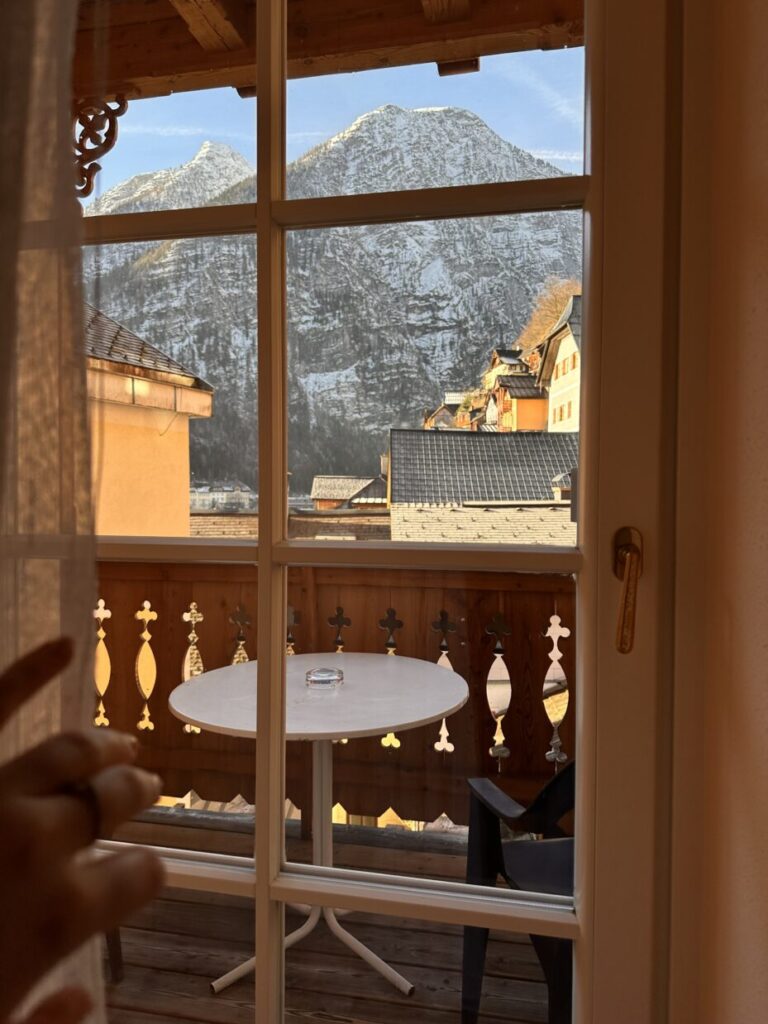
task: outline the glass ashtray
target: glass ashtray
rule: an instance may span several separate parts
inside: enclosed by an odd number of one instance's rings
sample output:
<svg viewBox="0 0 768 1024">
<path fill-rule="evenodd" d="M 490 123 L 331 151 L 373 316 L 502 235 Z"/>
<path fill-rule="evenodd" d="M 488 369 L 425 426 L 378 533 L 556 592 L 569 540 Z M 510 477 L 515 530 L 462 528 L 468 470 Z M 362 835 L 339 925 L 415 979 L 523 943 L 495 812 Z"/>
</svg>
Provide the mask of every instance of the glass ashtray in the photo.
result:
<svg viewBox="0 0 768 1024">
<path fill-rule="evenodd" d="M 343 683 L 344 676 L 342 670 L 335 668 L 318 667 L 308 671 L 305 677 L 306 685 L 314 691 L 333 691 L 339 688 Z"/>
</svg>

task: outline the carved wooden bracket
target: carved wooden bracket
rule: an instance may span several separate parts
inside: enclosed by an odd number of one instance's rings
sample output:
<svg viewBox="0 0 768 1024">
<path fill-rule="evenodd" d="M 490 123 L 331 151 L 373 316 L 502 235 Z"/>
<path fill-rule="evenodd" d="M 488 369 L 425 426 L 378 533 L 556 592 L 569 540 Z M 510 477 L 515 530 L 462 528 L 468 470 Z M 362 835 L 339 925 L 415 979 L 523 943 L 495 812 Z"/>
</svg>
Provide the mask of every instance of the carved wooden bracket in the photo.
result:
<svg viewBox="0 0 768 1024">
<path fill-rule="evenodd" d="M 102 168 L 98 161 L 112 150 L 117 141 L 118 133 L 117 119 L 125 113 L 128 105 L 124 96 L 120 95 L 113 101 L 92 97 L 76 100 L 73 113 L 73 143 L 76 171 L 76 194 L 83 199 L 93 193 L 95 175 Z"/>
</svg>

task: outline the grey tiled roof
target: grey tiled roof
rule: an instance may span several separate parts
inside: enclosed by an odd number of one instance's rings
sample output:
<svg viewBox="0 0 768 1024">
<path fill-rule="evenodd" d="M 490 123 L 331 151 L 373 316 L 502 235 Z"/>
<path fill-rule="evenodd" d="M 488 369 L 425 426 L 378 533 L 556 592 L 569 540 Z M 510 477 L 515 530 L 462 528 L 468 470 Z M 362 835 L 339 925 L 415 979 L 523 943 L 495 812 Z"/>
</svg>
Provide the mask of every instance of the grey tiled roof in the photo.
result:
<svg viewBox="0 0 768 1024">
<path fill-rule="evenodd" d="M 374 500 L 378 501 L 387 497 L 387 487 L 386 480 L 380 476 L 373 480 L 359 491 L 355 493 L 352 499 L 352 504 Z"/>
<path fill-rule="evenodd" d="M 430 506 L 392 505 L 390 512 L 391 520 L 391 536 L 393 541 L 465 543 L 518 544 L 542 544 L 560 546 L 573 546 L 576 542 L 576 524 L 571 521 L 569 503 L 557 504 L 523 505 L 471 508 L 459 506 Z"/>
<path fill-rule="evenodd" d="M 508 349 L 498 348 L 494 350 L 500 361 L 504 363 L 516 363 L 521 361 L 521 350 L 516 348 Z"/>
<path fill-rule="evenodd" d="M 552 499 L 552 479 L 559 474 L 578 465 L 578 435 L 574 433 L 550 433 L 543 431 L 493 433 L 457 430 L 435 431 L 392 429 L 390 433 L 391 501 L 400 504 L 461 504 L 468 501 L 527 501 Z"/>
<path fill-rule="evenodd" d="M 88 303 L 84 303 L 85 329 L 85 350 L 87 356 L 125 366 L 130 366 L 188 377 L 199 388 L 211 391 L 211 387 L 189 370 L 154 346 Z"/>
<path fill-rule="evenodd" d="M 582 296 L 579 294 L 574 294 L 567 302 L 560 317 L 545 339 L 545 342 L 552 338 L 567 324 L 570 328 L 577 346 L 580 350 L 581 344 L 582 306 Z"/>
<path fill-rule="evenodd" d="M 310 497 L 314 499 L 341 500 L 348 500 L 357 495 L 365 488 L 374 482 L 374 478 L 368 477 L 363 478 L 348 476 L 318 475 L 314 477 Z"/>
<path fill-rule="evenodd" d="M 582 295 L 574 295 L 572 301 L 572 310 L 569 320 L 569 324 L 576 346 L 581 350 L 582 324 Z"/>
<path fill-rule="evenodd" d="M 577 347 L 581 351 L 582 317 L 582 295 L 572 295 L 566 304 L 560 318 L 547 336 L 537 347 L 540 352 L 541 356 L 537 377 L 539 384 L 549 387 L 560 345 L 566 336 L 563 329 L 567 324 Z"/>
<path fill-rule="evenodd" d="M 512 398 L 541 398 L 546 396 L 537 385 L 536 378 L 533 374 L 517 374 L 513 375 L 499 375 L 497 378 L 497 384 L 505 389 Z"/>
</svg>

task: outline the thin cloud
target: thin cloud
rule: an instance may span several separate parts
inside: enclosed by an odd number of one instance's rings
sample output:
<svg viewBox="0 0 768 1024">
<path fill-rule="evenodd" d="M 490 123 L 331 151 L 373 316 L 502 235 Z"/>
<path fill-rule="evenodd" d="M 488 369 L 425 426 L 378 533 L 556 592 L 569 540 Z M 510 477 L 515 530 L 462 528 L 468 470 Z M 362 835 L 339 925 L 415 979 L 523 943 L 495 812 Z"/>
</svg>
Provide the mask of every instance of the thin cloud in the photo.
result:
<svg viewBox="0 0 768 1024">
<path fill-rule="evenodd" d="M 195 126 L 171 125 L 155 125 L 139 123 L 130 123 L 119 126 L 120 135 L 138 135 L 160 137 L 188 137 L 209 138 L 213 135 L 217 138 L 248 142 L 254 141 L 255 131 L 251 134 L 245 132 L 229 131 L 219 131 L 211 132 L 210 128 L 206 128 Z"/>
<path fill-rule="evenodd" d="M 324 138 L 328 136 L 328 133 L 324 131 L 296 131 L 287 133 L 287 139 L 290 141 L 297 141 L 305 139 L 321 137 Z"/>
<path fill-rule="evenodd" d="M 497 68 L 496 73 L 511 81 L 528 88 L 557 116 L 572 125 L 580 128 L 583 123 L 583 101 L 581 95 L 575 96 L 559 91 L 540 75 L 529 68 L 515 65 Z"/>
</svg>

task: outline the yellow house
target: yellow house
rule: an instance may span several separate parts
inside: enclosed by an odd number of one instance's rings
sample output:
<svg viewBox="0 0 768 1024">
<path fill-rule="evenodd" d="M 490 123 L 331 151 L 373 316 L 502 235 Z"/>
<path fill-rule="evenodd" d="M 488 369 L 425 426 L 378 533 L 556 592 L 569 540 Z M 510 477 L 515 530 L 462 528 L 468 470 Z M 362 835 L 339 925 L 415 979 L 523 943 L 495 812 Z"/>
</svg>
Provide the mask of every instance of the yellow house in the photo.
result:
<svg viewBox="0 0 768 1024">
<path fill-rule="evenodd" d="M 543 342 L 537 347 L 540 357 L 537 380 L 538 385 L 549 392 L 548 429 L 553 432 L 565 432 L 578 431 L 580 410 L 581 326 L 581 295 L 573 295 L 568 301 L 559 320 Z"/>
<path fill-rule="evenodd" d="M 213 389 L 164 353 L 90 305 L 85 305 L 85 336 L 91 441 L 92 475 L 96 533 L 103 535 L 188 536 L 190 479 L 189 420 L 194 417 L 212 416 Z"/>
<path fill-rule="evenodd" d="M 547 430 L 548 404 L 546 393 L 538 385 L 535 377 L 531 374 L 514 373 L 516 374 L 498 374 L 486 410 L 485 423 L 501 432 L 535 430 Z"/>
</svg>

